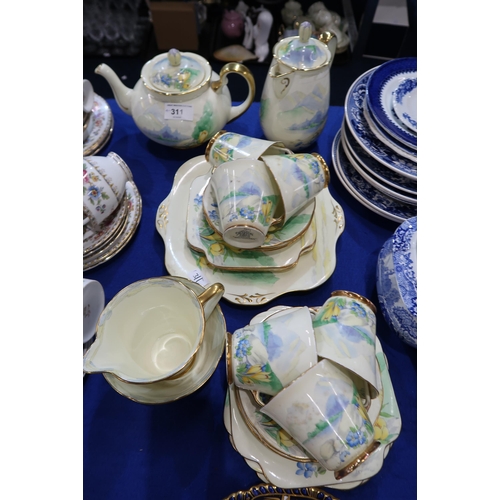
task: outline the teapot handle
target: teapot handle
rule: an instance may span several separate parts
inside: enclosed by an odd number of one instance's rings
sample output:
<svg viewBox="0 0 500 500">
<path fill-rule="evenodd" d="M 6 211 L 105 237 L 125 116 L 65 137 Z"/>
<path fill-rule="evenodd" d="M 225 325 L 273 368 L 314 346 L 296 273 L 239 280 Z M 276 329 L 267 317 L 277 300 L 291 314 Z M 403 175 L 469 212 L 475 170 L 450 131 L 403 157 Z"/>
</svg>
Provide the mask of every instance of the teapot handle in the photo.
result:
<svg viewBox="0 0 500 500">
<path fill-rule="evenodd" d="M 248 94 L 244 102 L 237 106 L 231 106 L 228 122 L 232 121 L 246 111 L 254 100 L 256 90 L 254 77 L 248 68 L 242 64 L 234 62 L 230 62 L 223 66 L 220 72 L 220 80 L 211 82 L 212 88 L 216 93 L 223 85 L 227 85 L 227 75 L 230 73 L 236 73 L 241 75 L 247 81 L 248 87 Z"/>
</svg>

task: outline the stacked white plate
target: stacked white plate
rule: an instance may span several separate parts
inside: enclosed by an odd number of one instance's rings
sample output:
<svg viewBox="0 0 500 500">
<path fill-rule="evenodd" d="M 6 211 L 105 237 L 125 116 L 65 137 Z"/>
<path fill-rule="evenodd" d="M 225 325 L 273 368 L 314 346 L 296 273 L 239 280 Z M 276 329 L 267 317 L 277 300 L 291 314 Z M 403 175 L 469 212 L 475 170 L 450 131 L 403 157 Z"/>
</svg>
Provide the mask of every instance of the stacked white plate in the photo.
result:
<svg viewBox="0 0 500 500">
<path fill-rule="evenodd" d="M 333 142 L 332 151 L 333 166 L 340 181 L 351 195 L 370 210 L 394 221 L 401 222 L 417 215 L 417 58 L 402 58 L 390 61 L 368 71 L 359 77 L 350 88 L 346 96 L 344 121 Z"/>
</svg>

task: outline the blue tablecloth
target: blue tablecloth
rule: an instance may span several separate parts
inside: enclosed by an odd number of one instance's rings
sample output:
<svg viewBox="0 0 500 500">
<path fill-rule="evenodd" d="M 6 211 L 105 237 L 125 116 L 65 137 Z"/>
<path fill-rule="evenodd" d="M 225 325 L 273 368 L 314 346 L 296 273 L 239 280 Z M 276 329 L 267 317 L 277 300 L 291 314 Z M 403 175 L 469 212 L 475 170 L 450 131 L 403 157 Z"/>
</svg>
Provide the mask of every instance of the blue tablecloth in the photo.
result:
<svg viewBox="0 0 500 500">
<path fill-rule="evenodd" d="M 205 385 L 186 398 L 167 404 L 150 406 L 130 401 L 113 390 L 101 374 L 86 375 L 83 382 L 84 413 L 83 417 L 84 499 L 93 500 L 222 499 L 236 491 L 245 490 L 261 481 L 231 444 L 223 422 L 223 411 L 226 388 L 225 364 L 222 358 L 214 374 Z M 106 263 L 83 273 L 84 277 L 97 280 L 103 285 L 107 303 L 124 287 L 137 280 L 168 274 L 164 262 L 164 244 L 155 226 L 156 210 L 170 192 L 175 172 L 186 161 L 205 152 L 205 146 L 189 150 L 177 150 L 154 143 L 141 133 L 130 116 L 124 113 L 113 100 L 108 100 L 116 122 L 110 142 L 97 155 L 104 156 L 113 151 L 122 157 L 131 169 L 143 203 L 142 219 L 134 236 L 122 251 Z M 331 155 L 332 142 L 342 123 L 343 111 L 342 107 L 330 107 L 326 126 L 319 139 L 307 151 L 321 153 L 331 168 L 330 192 L 345 212 L 345 229 L 336 246 L 337 264 L 333 276 L 314 290 L 287 294 L 261 306 L 240 306 L 222 299 L 221 304 L 229 333 L 247 324 L 253 316 L 276 305 L 296 305 L 317 306 L 323 304 L 333 290 L 344 289 L 364 295 L 378 306 L 376 287 L 376 264 L 379 250 L 399 225 L 370 211 L 353 198 L 342 185 L 334 172 Z M 377 319 L 377 333 L 386 356 L 402 421 L 401 433 L 388 454 L 381 471 L 366 483 L 351 490 L 326 490 L 341 499 L 401 500 L 417 498 L 417 352 L 391 333 L 378 307 Z M 224 129 L 264 139 L 258 118 L 259 103 L 254 103 L 245 114 Z M 187 214 L 173 214 L 182 218 Z"/>
</svg>

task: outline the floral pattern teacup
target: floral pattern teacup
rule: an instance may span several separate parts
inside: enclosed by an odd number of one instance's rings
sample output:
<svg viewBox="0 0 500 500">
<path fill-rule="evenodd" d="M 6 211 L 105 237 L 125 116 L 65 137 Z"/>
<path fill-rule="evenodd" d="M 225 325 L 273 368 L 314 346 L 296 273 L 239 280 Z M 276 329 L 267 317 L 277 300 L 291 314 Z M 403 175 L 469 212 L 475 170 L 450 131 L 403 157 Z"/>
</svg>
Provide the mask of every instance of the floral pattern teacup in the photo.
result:
<svg viewBox="0 0 500 500">
<path fill-rule="evenodd" d="M 376 307 L 366 298 L 353 292 L 340 290 L 332 293 L 330 298 L 323 305 L 316 314 L 313 321 L 319 355 L 332 361 L 353 372 L 355 382 L 360 378 L 369 383 L 369 392 L 368 397 L 375 398 L 381 389 L 381 383 L 376 364 Z"/>
<path fill-rule="evenodd" d="M 317 361 L 316 346 L 310 313 L 307 307 L 289 309 L 283 314 L 272 316 L 261 323 L 247 326 L 237 330 L 233 334 L 231 344 L 230 363 L 233 381 L 240 388 L 260 392 L 264 394 L 275 395 L 301 374 L 313 366 Z"/>
<path fill-rule="evenodd" d="M 374 428 L 366 410 L 361 403 L 359 395 L 351 379 L 341 371 L 328 359 L 324 359 L 305 372 L 271 399 L 260 411 L 273 419 L 327 470 L 335 471 L 336 478 L 340 479 L 351 472 L 361 463 L 381 444 L 374 440 Z"/>
<path fill-rule="evenodd" d="M 284 147 L 283 143 L 264 140 L 255 138 L 232 132 L 221 130 L 211 139 L 206 148 L 205 157 L 207 161 L 216 167 L 222 163 L 238 159 L 258 159 L 265 154 L 292 154 L 292 151 Z"/>
<path fill-rule="evenodd" d="M 329 169 L 324 159 L 318 153 L 298 153 L 300 154 L 282 155 L 267 155 L 262 157 L 262 161 L 266 164 L 273 176 L 275 181 L 279 188 L 284 208 L 284 213 L 283 224 L 293 216 L 298 213 L 319 193 L 328 186 L 330 179 Z"/>
<path fill-rule="evenodd" d="M 274 215 L 280 201 L 278 193 L 279 191 L 263 161 L 252 159 L 239 159 L 223 163 L 217 167 L 212 175 L 211 183 L 217 200 L 221 228 L 224 241 L 237 248 L 257 248 L 263 244 L 270 226 L 274 221 Z"/>
</svg>

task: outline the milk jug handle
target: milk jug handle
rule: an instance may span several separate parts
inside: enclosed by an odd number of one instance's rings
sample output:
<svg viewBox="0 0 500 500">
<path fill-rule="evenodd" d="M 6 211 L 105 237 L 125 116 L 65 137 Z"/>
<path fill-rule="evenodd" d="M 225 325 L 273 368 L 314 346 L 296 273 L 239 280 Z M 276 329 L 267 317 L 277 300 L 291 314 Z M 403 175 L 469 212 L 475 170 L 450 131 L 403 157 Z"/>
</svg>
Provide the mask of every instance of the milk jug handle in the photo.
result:
<svg viewBox="0 0 500 500">
<path fill-rule="evenodd" d="M 211 82 L 212 88 L 216 93 L 225 85 L 227 85 L 227 75 L 231 73 L 236 73 L 242 76 L 247 81 L 248 87 L 248 94 L 244 102 L 239 105 L 231 107 L 228 122 L 233 120 L 242 114 L 249 108 L 255 97 L 256 88 L 254 78 L 252 74 L 248 68 L 242 64 L 234 62 L 230 62 L 223 66 L 220 72 L 220 80 Z"/>
</svg>

